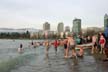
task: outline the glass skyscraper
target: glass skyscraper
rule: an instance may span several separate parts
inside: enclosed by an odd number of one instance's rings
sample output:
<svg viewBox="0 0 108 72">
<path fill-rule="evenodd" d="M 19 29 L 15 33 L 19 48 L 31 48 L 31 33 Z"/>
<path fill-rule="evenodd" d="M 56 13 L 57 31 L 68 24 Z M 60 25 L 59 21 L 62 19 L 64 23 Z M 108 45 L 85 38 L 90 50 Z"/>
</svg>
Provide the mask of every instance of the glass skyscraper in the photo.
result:
<svg viewBox="0 0 108 72">
<path fill-rule="evenodd" d="M 104 30 L 108 25 L 108 15 L 106 14 L 105 13 L 104 20 Z"/>
<path fill-rule="evenodd" d="M 74 19 L 73 21 L 73 25 L 72 32 L 78 35 L 79 34 L 81 33 L 81 19 Z"/>
<path fill-rule="evenodd" d="M 46 31 L 50 31 L 50 24 L 47 22 L 46 21 L 43 25 L 43 30 Z"/>
<path fill-rule="evenodd" d="M 64 32 L 64 25 L 61 21 L 59 24 L 58 22 L 58 28 L 57 26 L 58 32 L 59 33 Z"/>
</svg>

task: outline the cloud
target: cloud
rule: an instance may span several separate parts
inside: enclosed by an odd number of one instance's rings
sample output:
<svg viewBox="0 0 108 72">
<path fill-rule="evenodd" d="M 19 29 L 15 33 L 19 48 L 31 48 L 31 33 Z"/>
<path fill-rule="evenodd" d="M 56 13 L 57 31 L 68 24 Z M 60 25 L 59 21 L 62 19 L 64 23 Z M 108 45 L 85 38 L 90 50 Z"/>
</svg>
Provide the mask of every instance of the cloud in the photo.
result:
<svg viewBox="0 0 108 72">
<path fill-rule="evenodd" d="M 72 26 L 72 20 L 75 18 L 80 18 L 82 19 L 82 23 L 83 27 L 92 26 L 103 26 L 103 18 L 105 13 L 108 13 L 108 4 L 107 6 L 108 1 L 106 0 L 74 0 L 1 0 L 0 3 L 0 25 L 1 23 L 0 27 L 6 26 L 13 27 L 23 27 L 27 26 L 36 27 L 42 28 L 42 23 L 44 23 L 46 21 L 50 22 L 50 23 L 54 25 L 50 25 L 54 27 L 52 28 L 55 29 L 59 21 L 60 22 L 64 22 L 65 26 L 66 25 Z"/>
</svg>

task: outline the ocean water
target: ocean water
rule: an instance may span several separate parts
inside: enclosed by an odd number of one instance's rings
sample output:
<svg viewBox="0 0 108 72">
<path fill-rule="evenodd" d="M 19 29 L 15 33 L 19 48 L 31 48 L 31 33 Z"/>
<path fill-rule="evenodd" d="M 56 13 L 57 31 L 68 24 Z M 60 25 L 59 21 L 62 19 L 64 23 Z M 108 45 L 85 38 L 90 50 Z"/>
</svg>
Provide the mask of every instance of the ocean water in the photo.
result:
<svg viewBox="0 0 108 72">
<path fill-rule="evenodd" d="M 98 55 L 94 55 L 90 54 L 90 50 L 85 50 L 85 51 L 84 55 L 85 54 L 83 58 L 79 58 L 75 59 L 77 58 L 69 59 L 71 58 L 65 59 L 64 56 L 64 51 L 63 47 L 58 47 L 58 51 L 56 55 L 55 52 L 55 51 L 53 46 L 50 47 L 49 52 L 46 56 L 45 51 L 45 47 L 43 46 L 41 46 L 34 48 L 31 46 L 30 47 L 31 40 L 11 40 L 1 39 L 0 42 L 0 72 L 108 72 L 107 68 L 108 66 L 108 62 L 105 62 L 105 63 L 100 60 L 99 61 Z M 17 49 L 19 48 L 20 43 L 24 44 L 23 45 L 23 49 L 24 49 L 22 54 L 18 53 Z M 42 42 L 42 40 L 33 40 L 36 42 Z M 71 55 L 71 50 L 70 53 Z"/>
<path fill-rule="evenodd" d="M 10 72 L 12 69 L 17 68 L 22 65 L 26 64 L 27 60 L 28 61 L 35 56 L 36 56 L 36 52 L 34 51 L 37 50 L 32 48 L 34 47 L 30 47 L 31 40 L 15 40 L 7 39 L 9 40 L 5 39 L 1 39 L 0 42 L 0 72 Z M 23 44 L 23 52 L 21 55 L 18 51 L 18 49 L 21 43 Z M 37 41 L 39 40 L 34 40 L 34 42 L 39 42 Z M 40 43 L 41 41 L 42 40 L 39 41 Z"/>
</svg>

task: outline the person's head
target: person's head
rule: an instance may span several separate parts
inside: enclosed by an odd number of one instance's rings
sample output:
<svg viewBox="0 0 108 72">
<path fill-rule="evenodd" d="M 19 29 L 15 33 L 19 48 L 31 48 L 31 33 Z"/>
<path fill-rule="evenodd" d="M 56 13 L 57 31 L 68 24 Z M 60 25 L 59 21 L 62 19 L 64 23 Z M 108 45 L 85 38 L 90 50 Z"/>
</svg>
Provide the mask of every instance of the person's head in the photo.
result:
<svg viewBox="0 0 108 72">
<path fill-rule="evenodd" d="M 55 41 L 57 42 L 57 38 Z"/>
<path fill-rule="evenodd" d="M 104 36 L 102 35 L 99 37 L 104 38 Z"/>
<path fill-rule="evenodd" d="M 89 39 L 90 39 L 90 36 L 86 37 Z"/>
<path fill-rule="evenodd" d="M 99 35 L 102 35 L 102 32 L 99 32 Z"/>
<path fill-rule="evenodd" d="M 79 35 L 76 37 L 80 38 L 82 36 Z"/>
</svg>

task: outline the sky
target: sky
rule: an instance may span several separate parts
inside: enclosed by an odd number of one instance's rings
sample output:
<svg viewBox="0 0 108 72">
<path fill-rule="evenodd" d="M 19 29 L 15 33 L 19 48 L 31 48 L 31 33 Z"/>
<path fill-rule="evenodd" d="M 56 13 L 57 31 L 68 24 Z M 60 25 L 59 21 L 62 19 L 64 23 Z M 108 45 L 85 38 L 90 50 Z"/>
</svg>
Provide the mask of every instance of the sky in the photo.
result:
<svg viewBox="0 0 108 72">
<path fill-rule="evenodd" d="M 82 28 L 91 27 L 103 27 L 104 23 L 104 16 L 107 12 L 108 14 L 108 0 L 0 0 L 0 28 L 31 28 L 42 29 L 43 27 L 43 23 L 48 22 L 51 24 L 51 30 L 56 30 L 59 22 L 63 22 L 65 26 L 69 26 L 72 27 L 73 21 L 73 19 L 77 18 L 81 19 L 82 23 Z"/>
</svg>

